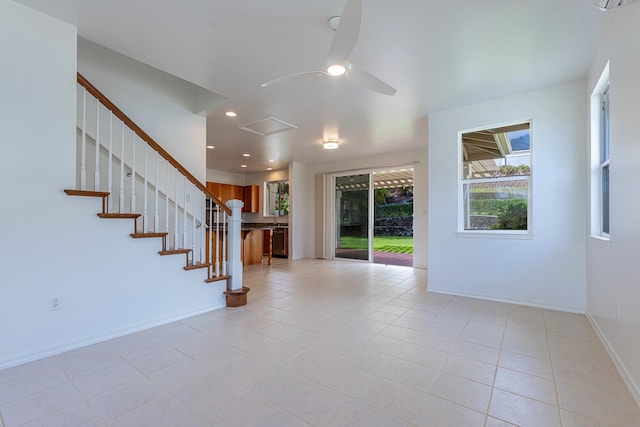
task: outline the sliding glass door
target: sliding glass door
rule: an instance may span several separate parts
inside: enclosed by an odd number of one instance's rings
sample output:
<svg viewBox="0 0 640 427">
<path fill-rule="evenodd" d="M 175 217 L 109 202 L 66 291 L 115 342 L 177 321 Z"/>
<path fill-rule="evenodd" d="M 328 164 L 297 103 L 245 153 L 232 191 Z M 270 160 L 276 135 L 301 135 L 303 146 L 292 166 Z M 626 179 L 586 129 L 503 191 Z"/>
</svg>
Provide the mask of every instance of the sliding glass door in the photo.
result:
<svg viewBox="0 0 640 427">
<path fill-rule="evenodd" d="M 372 252 L 371 240 L 372 236 L 371 229 L 371 176 L 368 172 L 363 174 L 339 176 L 335 176 L 335 257 L 370 261 Z"/>
</svg>

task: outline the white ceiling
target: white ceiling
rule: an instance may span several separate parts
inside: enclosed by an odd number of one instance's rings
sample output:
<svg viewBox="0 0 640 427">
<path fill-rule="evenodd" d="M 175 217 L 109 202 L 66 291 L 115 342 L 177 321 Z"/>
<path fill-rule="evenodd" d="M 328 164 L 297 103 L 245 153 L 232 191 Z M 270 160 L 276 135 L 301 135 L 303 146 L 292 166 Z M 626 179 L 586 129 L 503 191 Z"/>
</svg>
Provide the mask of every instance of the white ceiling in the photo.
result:
<svg viewBox="0 0 640 427">
<path fill-rule="evenodd" d="M 80 36 L 230 98 L 224 105 L 207 113 L 207 140 L 217 148 L 207 151 L 208 168 L 242 173 L 284 168 L 289 162 L 318 163 L 422 147 L 426 145 L 423 119 L 428 113 L 584 78 L 594 53 L 600 15 L 592 0 L 364 0 L 360 36 L 350 60 L 398 89 L 393 97 L 367 91 L 344 79 L 319 76 L 265 88 L 259 84 L 288 74 L 323 69 L 334 32 L 326 24 L 329 17 L 341 14 L 347 0 L 18 0 L 22 3 L 77 26 Z M 264 137 L 238 129 L 238 125 L 274 115 L 298 128 Z M 342 141 L 339 150 L 322 150 L 322 137 L 337 137 Z M 238 118 L 225 117 L 225 110 L 236 110 Z M 251 157 L 243 158 L 241 153 L 250 153 Z"/>
</svg>

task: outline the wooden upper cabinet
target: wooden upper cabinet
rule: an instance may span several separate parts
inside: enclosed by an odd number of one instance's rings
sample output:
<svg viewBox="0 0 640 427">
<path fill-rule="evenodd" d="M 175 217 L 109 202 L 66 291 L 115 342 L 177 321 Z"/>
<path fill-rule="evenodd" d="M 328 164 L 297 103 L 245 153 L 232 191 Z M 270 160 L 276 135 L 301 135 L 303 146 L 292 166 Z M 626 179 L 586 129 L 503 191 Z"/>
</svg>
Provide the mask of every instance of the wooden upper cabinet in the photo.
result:
<svg viewBox="0 0 640 427">
<path fill-rule="evenodd" d="M 208 190 L 220 199 L 225 204 L 231 199 L 242 200 L 244 203 L 243 212 L 259 212 L 259 186 L 255 185 L 249 186 L 242 186 L 212 182 L 207 182 L 206 185 Z"/>
<path fill-rule="evenodd" d="M 230 195 L 229 200 L 234 199 L 243 201 L 243 187 L 241 186 L 234 185 L 230 185 Z"/>
<path fill-rule="evenodd" d="M 259 213 L 259 185 L 251 185 L 249 186 L 244 186 L 243 189 L 244 194 L 243 199 L 244 203 L 243 212 Z"/>
</svg>

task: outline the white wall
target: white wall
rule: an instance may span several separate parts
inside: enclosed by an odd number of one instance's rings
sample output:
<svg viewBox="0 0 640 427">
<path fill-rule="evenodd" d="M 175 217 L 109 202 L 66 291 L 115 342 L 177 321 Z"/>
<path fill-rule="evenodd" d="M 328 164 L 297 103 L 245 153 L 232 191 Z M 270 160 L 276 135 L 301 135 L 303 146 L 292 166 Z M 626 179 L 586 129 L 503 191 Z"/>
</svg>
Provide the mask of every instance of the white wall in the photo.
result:
<svg viewBox="0 0 640 427">
<path fill-rule="evenodd" d="M 301 256 L 306 257 L 319 257 L 323 255 L 315 251 L 323 246 L 315 240 L 324 234 L 324 216 L 316 218 L 316 209 L 322 209 L 322 206 L 316 206 L 316 183 L 315 176 L 319 174 L 364 169 L 386 168 L 394 166 L 409 165 L 414 167 L 414 267 L 421 268 L 427 268 L 427 183 L 427 151 L 424 147 L 419 149 L 348 160 L 339 160 L 335 162 L 312 165 L 304 165 L 303 169 L 304 179 L 304 187 L 297 187 L 295 203 L 302 211 L 294 211 L 294 218 L 303 217 L 303 222 L 294 221 L 294 228 L 293 233 L 304 233 L 305 239 Z M 427 137 L 427 121 L 425 117 L 418 128 L 419 132 L 414 137 L 417 146 L 423 145 Z M 297 197 L 304 197 L 304 202 L 301 207 Z M 302 192 L 302 196 L 298 195 L 298 190 Z"/>
<path fill-rule="evenodd" d="M 78 39 L 78 71 L 112 101 L 137 124 L 200 181 L 204 183 L 206 179 L 206 118 L 194 114 L 194 107 L 199 87 L 84 39 Z"/>
<path fill-rule="evenodd" d="M 128 235 L 132 230 L 132 222 L 99 220 L 96 216 L 100 201 L 66 196 L 62 189 L 73 188 L 75 182 L 76 94 L 76 29 L 11 1 L 1 0 L 0 5 L 0 54 L 3 64 L 0 68 L 0 137 L 3 153 L 0 157 L 0 209 L 2 245 L 0 260 L 0 369 L 92 342 L 211 309 L 224 304 L 223 285 L 212 286 L 204 283 L 204 271 L 183 272 L 184 257 L 160 257 L 156 252 L 161 248 L 158 240 L 133 240 Z M 63 297 L 63 309 L 49 312 L 49 300 L 52 296 Z M 194 131 L 203 147 L 199 154 L 204 158 L 204 123 Z M 204 165 L 199 172 L 204 177 Z"/>
<path fill-rule="evenodd" d="M 246 175 L 223 171 L 216 170 L 212 169 L 206 169 L 206 181 L 211 182 L 215 182 L 227 184 L 244 186 L 249 184 L 246 183 Z"/>
<path fill-rule="evenodd" d="M 585 165 L 586 112 L 585 81 L 580 81 L 510 97 L 436 113 L 429 116 L 429 265 L 428 286 L 430 290 L 574 311 L 584 312 L 586 304 L 585 279 Z M 533 239 L 528 240 L 457 237 L 458 215 L 458 131 L 532 119 L 533 181 Z"/>
<path fill-rule="evenodd" d="M 637 80 L 640 67 L 640 55 L 635 40 L 640 39 L 640 7 L 635 5 L 610 11 L 604 14 L 605 26 L 600 42 L 598 54 L 590 70 L 586 92 L 590 96 L 607 61 L 610 61 L 611 164 L 610 212 L 611 237 L 609 246 L 594 238 L 588 238 L 587 251 L 587 312 L 637 401 L 640 405 L 640 342 L 638 328 L 640 324 L 640 296 L 638 250 L 640 231 L 638 220 L 640 216 L 640 188 L 638 184 L 638 164 L 640 160 L 640 144 L 638 140 L 638 118 L 640 114 L 640 85 Z"/>
</svg>

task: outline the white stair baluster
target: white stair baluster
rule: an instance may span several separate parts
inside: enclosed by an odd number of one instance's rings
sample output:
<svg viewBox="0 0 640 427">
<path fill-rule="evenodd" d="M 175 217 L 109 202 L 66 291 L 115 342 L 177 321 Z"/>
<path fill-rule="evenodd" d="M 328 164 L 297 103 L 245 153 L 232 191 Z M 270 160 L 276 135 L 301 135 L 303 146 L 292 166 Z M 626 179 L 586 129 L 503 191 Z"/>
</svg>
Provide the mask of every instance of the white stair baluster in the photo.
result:
<svg viewBox="0 0 640 427">
<path fill-rule="evenodd" d="M 120 182 L 119 201 L 119 205 L 118 209 L 119 213 L 124 213 L 125 209 L 124 203 L 125 199 L 124 187 L 125 165 L 125 125 L 122 121 L 121 143 L 121 147 L 120 154 L 121 158 L 120 161 Z"/>
<path fill-rule="evenodd" d="M 179 249 L 179 229 L 178 224 L 179 226 L 178 196 L 178 171 L 176 167 L 174 170 L 174 231 L 174 249 Z"/>
<path fill-rule="evenodd" d="M 187 179 L 183 174 L 183 185 L 184 189 L 183 198 L 183 229 L 182 248 L 185 249 L 187 248 Z"/>
<path fill-rule="evenodd" d="M 200 208 L 201 216 L 200 239 L 200 262 L 205 264 L 205 250 L 206 220 L 206 214 L 207 216 L 206 207 L 206 196 L 204 193 L 200 193 L 200 197 L 201 209 Z"/>
<path fill-rule="evenodd" d="M 219 278 L 220 272 L 220 257 L 219 253 L 220 247 L 219 249 L 220 233 L 220 208 L 216 203 L 216 217 L 215 222 L 216 232 L 214 237 L 215 241 L 215 250 L 214 254 L 215 258 L 215 276 Z M 212 206 L 215 201 L 211 200 Z"/>
<path fill-rule="evenodd" d="M 100 103 L 98 99 L 96 99 L 96 124 L 95 147 L 95 160 L 94 183 L 94 191 L 100 191 L 101 187 L 100 182 L 100 160 L 99 162 L 100 149 Z"/>
<path fill-rule="evenodd" d="M 136 134 L 132 130 L 133 134 L 132 151 L 131 180 L 131 191 L 130 212 L 135 214 L 136 206 L 136 184 L 135 186 L 136 180 Z"/>
<path fill-rule="evenodd" d="M 155 189 L 154 200 L 154 220 L 153 231 L 156 232 L 160 229 L 159 218 L 159 207 L 158 203 L 159 191 L 159 160 L 160 154 L 156 151 L 155 174 L 155 181 L 154 185 Z"/>
<path fill-rule="evenodd" d="M 149 229 L 148 224 L 148 144 L 144 141 L 144 182 L 143 201 L 144 199 L 143 208 L 143 227 L 142 229 L 144 233 Z"/>
<path fill-rule="evenodd" d="M 86 189 L 86 92 L 86 88 L 83 87 L 82 112 L 82 127 L 81 150 L 81 160 L 80 183 L 80 189 L 82 190 Z"/>
<path fill-rule="evenodd" d="M 196 189 L 194 185 L 194 189 L 192 197 L 192 219 L 193 223 L 192 228 L 192 264 L 195 265 L 196 263 L 196 255 L 197 257 L 196 250 L 196 196 L 195 191 Z"/>
<path fill-rule="evenodd" d="M 169 162 L 165 161 L 166 164 L 165 169 L 165 202 L 166 200 L 165 207 L 165 231 L 168 235 L 169 231 L 169 201 L 170 203 L 169 194 L 169 189 L 168 185 L 169 181 Z"/>
<path fill-rule="evenodd" d="M 109 115 L 109 148 L 108 171 L 108 186 L 107 190 L 110 194 L 107 200 L 108 202 L 107 209 L 108 213 L 112 211 L 112 198 L 111 196 L 113 180 L 112 168 L 113 158 L 113 114 L 110 110 Z"/>
</svg>

